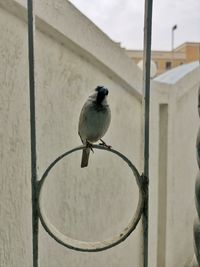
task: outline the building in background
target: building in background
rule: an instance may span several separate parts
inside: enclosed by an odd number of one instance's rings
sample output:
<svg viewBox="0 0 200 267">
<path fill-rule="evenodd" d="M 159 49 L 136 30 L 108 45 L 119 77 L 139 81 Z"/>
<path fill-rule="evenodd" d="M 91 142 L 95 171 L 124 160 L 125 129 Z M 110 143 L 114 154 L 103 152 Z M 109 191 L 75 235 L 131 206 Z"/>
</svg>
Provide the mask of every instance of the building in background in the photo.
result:
<svg viewBox="0 0 200 267">
<path fill-rule="evenodd" d="M 152 51 L 152 59 L 155 64 L 157 69 L 156 74 L 156 76 L 170 69 L 186 63 L 189 63 L 200 59 L 200 43 L 190 42 L 186 42 L 171 51 Z M 143 51 L 141 50 L 126 50 L 127 55 L 137 64 L 141 65 L 142 60 L 143 56 Z"/>
</svg>

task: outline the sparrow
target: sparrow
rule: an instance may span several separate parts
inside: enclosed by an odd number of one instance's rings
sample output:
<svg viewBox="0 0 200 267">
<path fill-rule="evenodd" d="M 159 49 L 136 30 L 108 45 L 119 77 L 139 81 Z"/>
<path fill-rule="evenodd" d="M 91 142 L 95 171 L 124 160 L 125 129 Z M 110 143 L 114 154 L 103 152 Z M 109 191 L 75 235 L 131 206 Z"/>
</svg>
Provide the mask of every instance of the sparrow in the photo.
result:
<svg viewBox="0 0 200 267">
<path fill-rule="evenodd" d="M 97 86 L 95 89 L 93 94 L 89 96 L 89 97 L 83 106 L 80 115 L 79 120 L 78 133 L 80 137 L 83 144 L 87 146 L 87 147 L 83 149 L 82 154 L 81 167 L 87 167 L 88 165 L 90 150 L 92 150 L 92 144 L 99 140 L 103 143 L 99 144 L 110 148 L 101 138 L 104 136 L 110 124 L 111 118 L 111 112 L 109 106 L 107 102 L 107 97 L 109 92 L 107 88 L 103 86 Z"/>
</svg>

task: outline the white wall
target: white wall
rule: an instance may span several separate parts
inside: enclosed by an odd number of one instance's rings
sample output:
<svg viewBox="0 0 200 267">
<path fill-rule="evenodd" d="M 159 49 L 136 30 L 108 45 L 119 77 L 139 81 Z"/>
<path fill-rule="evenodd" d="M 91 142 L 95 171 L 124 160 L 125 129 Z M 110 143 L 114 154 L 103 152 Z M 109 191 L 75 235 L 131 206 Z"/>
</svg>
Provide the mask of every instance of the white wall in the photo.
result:
<svg viewBox="0 0 200 267">
<path fill-rule="evenodd" d="M 2 9 L 0 9 L 0 31 L 1 35 L 0 50 L 0 104 L 0 120 L 1 124 L 0 131 L 0 136 L 1 140 L 0 144 L 1 158 L 0 164 L 1 168 L 0 185 L 0 216 L 1 220 L 0 225 L 0 266 L 31 266 L 30 257 L 31 259 L 31 207 L 30 168 L 30 153 L 29 122 L 29 105 L 28 101 L 27 64 L 27 36 L 24 30 L 26 25 L 21 20 L 17 19 Z"/>
<path fill-rule="evenodd" d="M 169 79 L 169 83 L 153 83 L 152 102 L 151 111 L 152 109 L 151 150 L 155 152 L 151 156 L 151 175 L 152 183 L 150 187 L 152 199 L 150 210 L 150 216 L 151 226 L 150 235 L 152 239 L 160 238 L 164 232 L 158 232 L 159 221 L 157 220 L 159 212 L 159 203 L 163 201 L 164 196 L 159 196 L 158 185 L 164 177 L 158 176 L 158 168 L 155 167 L 160 163 L 158 141 L 159 143 L 159 105 L 164 104 L 168 104 L 168 123 L 167 138 L 168 142 L 167 151 L 168 156 L 166 161 L 167 167 L 167 181 L 165 193 L 166 195 L 166 207 L 162 206 L 162 210 L 166 208 L 166 213 L 167 221 L 161 221 L 161 225 L 165 225 L 166 233 L 165 242 L 165 257 L 166 261 L 165 266 L 175 267 L 176 266 L 189 266 L 194 253 L 193 246 L 193 221 L 196 216 L 194 196 L 194 190 L 195 178 L 197 173 L 196 152 L 195 148 L 197 132 L 199 125 L 199 121 L 197 105 L 198 101 L 198 91 L 200 79 L 198 66 L 196 69 L 186 72 L 184 76 L 179 79 L 173 85 Z M 153 257 L 149 257 L 152 261 L 151 266 L 155 266 L 156 259 L 163 256 L 157 254 L 158 248 L 155 244 L 152 251 Z"/>
<path fill-rule="evenodd" d="M 141 73 L 126 55 L 122 49 L 115 44 L 68 3 L 64 1 L 57 1 L 58 5 L 62 2 L 68 12 L 54 18 L 51 12 L 63 12 L 62 8 L 52 9 L 50 1 L 40 1 L 41 5 L 37 8 L 42 16 L 36 20 L 38 28 L 36 35 L 36 102 L 38 174 L 39 178 L 53 159 L 65 151 L 81 144 L 77 131 L 79 113 L 84 102 L 93 89 L 100 84 L 107 86 L 110 91 L 109 97 L 112 116 L 112 122 L 108 133 L 105 138 L 106 142 L 129 157 L 141 171 L 142 137 L 142 112 L 140 92 L 141 78 Z M 2 191 L 0 195 L 0 210 L 2 219 L 0 225 L 1 240 L 0 244 L 0 266 L 31 266 L 31 238 L 30 145 L 27 43 L 27 26 L 25 20 L 25 11 L 22 0 L 19 6 L 17 1 L 0 1 L 0 31 L 1 35 L 0 54 L 1 70 L 0 74 L 1 90 L 1 165 L 2 173 L 0 181 L 0 187 Z M 108 153 L 95 152 L 91 157 L 90 167 L 84 170 L 80 168 L 81 153 L 75 153 L 69 160 L 65 160 L 50 174 L 46 194 L 46 204 L 47 214 L 58 228 L 65 233 L 75 238 L 86 240 L 94 240 L 107 238 L 123 229 L 129 221 L 135 211 L 138 196 L 136 184 L 130 172 L 120 160 Z M 140 227 L 123 243 L 117 247 L 101 253 L 81 253 L 72 251 L 61 246 L 51 239 L 41 227 L 40 232 L 40 256 L 41 266 L 55 267 L 70 266 L 125 266 L 140 265 Z M 77 32 L 86 23 L 90 30 L 84 34 Z M 51 19 L 51 23 L 57 19 L 53 28 L 46 21 Z M 68 27 L 70 21 L 76 23 Z M 71 40 L 70 31 L 73 37 L 77 40 Z M 61 32 L 67 29 L 70 32 Z M 96 45 L 92 47 L 95 39 Z M 59 21 L 61 18 L 66 21 Z"/>
<path fill-rule="evenodd" d="M 197 105 L 198 102 L 199 72 L 196 71 L 191 74 L 193 81 L 192 87 L 189 83 L 190 75 L 188 75 L 187 80 L 183 83 L 177 84 L 176 92 L 174 95 L 177 101 L 172 104 L 173 114 L 174 114 L 171 119 L 173 126 L 173 132 L 171 132 L 171 152 L 169 162 L 169 167 L 170 169 L 168 177 L 168 189 L 169 193 L 168 200 L 168 247 L 168 264 L 174 267 L 178 265 L 183 266 L 187 266 L 186 264 L 191 261 L 192 256 L 194 252 L 193 247 L 193 220 L 196 215 L 194 197 L 194 187 L 197 171 L 196 152 L 195 147 L 197 134 L 199 126 L 199 121 Z M 186 86 L 188 90 L 183 90 Z M 179 94 L 182 90 L 183 94 Z"/>
</svg>

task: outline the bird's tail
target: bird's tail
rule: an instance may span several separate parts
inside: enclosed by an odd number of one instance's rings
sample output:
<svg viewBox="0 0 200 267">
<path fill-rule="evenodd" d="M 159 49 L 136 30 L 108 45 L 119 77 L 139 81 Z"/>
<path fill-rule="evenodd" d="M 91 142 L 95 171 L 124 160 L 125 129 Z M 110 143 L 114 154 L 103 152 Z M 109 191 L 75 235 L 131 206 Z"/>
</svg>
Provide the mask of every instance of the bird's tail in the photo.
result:
<svg viewBox="0 0 200 267">
<path fill-rule="evenodd" d="M 88 165 L 90 150 L 90 148 L 87 148 L 83 149 L 82 153 L 81 168 L 87 167 Z"/>
</svg>

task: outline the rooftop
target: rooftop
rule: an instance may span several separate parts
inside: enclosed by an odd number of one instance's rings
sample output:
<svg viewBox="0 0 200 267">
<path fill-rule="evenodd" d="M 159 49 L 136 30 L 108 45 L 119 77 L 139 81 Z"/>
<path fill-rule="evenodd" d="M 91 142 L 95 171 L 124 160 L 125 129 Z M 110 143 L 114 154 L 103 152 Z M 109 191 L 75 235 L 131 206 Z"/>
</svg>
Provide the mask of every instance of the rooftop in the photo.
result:
<svg viewBox="0 0 200 267">
<path fill-rule="evenodd" d="M 168 71 L 167 71 L 160 75 L 155 78 L 154 80 L 160 82 L 170 84 L 174 84 L 186 75 L 191 72 L 195 69 L 199 67 L 200 65 L 199 61 L 197 61 L 190 63 L 181 65 Z"/>
</svg>

